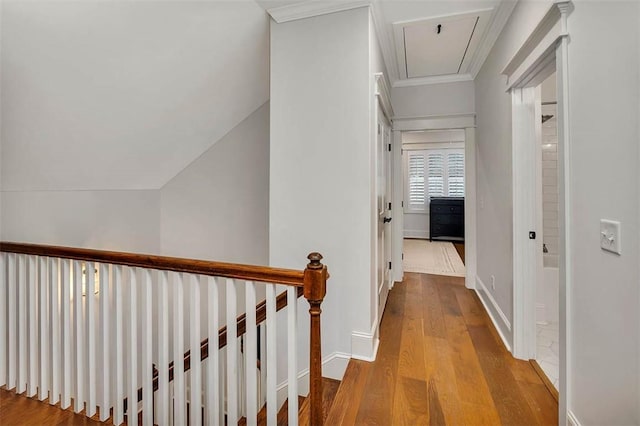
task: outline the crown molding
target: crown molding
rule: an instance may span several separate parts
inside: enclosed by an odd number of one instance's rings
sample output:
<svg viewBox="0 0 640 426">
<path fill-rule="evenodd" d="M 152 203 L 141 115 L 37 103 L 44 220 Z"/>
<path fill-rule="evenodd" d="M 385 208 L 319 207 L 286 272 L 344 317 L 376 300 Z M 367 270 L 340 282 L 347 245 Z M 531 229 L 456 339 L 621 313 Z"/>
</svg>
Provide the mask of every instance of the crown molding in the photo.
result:
<svg viewBox="0 0 640 426">
<path fill-rule="evenodd" d="M 392 83 L 392 87 L 396 88 L 403 87 L 409 87 L 427 85 L 437 84 L 458 82 L 473 81 L 473 76 L 470 74 L 447 74 L 449 75 L 431 76 L 429 77 L 413 78 L 402 80 L 398 80 Z"/>
<path fill-rule="evenodd" d="M 392 83 L 399 79 L 399 70 L 397 62 L 393 59 L 395 58 L 393 44 L 388 31 L 386 31 L 383 16 L 383 12 L 380 10 L 379 1 L 372 1 L 370 10 L 375 29 L 382 54 L 383 60 L 385 64 L 389 80 Z"/>
<path fill-rule="evenodd" d="M 332 13 L 349 10 L 357 8 L 371 6 L 373 0 L 341 1 L 311 0 L 302 3 L 298 3 L 274 8 L 266 9 L 270 16 L 278 23 L 283 23 Z"/>
<path fill-rule="evenodd" d="M 474 80 L 485 61 L 512 13 L 518 1 L 519 0 L 502 0 L 491 16 L 489 26 L 473 57 L 469 67 L 469 72 Z"/>
</svg>

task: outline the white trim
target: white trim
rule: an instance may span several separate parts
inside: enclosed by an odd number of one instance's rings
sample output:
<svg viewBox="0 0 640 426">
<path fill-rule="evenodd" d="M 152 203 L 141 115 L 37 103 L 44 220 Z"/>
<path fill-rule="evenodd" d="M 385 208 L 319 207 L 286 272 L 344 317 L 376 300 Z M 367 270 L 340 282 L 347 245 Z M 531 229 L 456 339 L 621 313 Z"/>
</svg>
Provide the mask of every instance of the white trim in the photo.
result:
<svg viewBox="0 0 640 426">
<path fill-rule="evenodd" d="M 338 12 L 349 10 L 362 7 L 367 7 L 372 4 L 372 0 L 346 1 L 313 0 L 300 3 L 295 3 L 288 5 L 267 9 L 267 13 L 278 23 L 283 23 Z"/>
<path fill-rule="evenodd" d="M 547 324 L 548 322 L 546 316 L 546 305 L 543 303 L 536 303 L 536 312 L 535 316 L 536 320 L 536 324 Z"/>
<path fill-rule="evenodd" d="M 560 351 L 559 362 L 559 424 L 567 424 L 568 402 L 571 396 L 571 388 L 570 379 L 572 371 L 571 361 L 571 344 L 569 331 L 571 327 L 571 308 L 570 297 L 572 285 L 572 271 L 571 248 L 572 222 L 568 219 L 572 216 L 571 201 L 571 167 L 570 159 L 571 143 L 570 132 L 568 124 L 570 116 L 569 103 L 568 37 L 562 37 L 556 51 L 556 69 L 558 104 L 558 141 L 560 172 L 559 177 L 561 183 L 559 195 L 559 224 L 564 234 L 560 239 L 559 278 L 559 346 Z M 567 16 L 573 6 L 569 1 L 558 4 L 561 14 L 561 30 L 562 34 L 568 34 Z"/>
<path fill-rule="evenodd" d="M 419 86 L 435 84 L 450 83 L 456 82 L 473 81 L 474 77 L 468 73 L 463 74 L 452 74 L 415 78 L 411 78 L 399 80 L 394 81 L 392 85 L 393 88 Z"/>
<path fill-rule="evenodd" d="M 393 117 L 394 113 L 391 101 L 391 93 L 387 84 L 387 80 L 382 72 L 377 72 L 379 73 L 374 73 L 375 83 L 375 95 L 378 99 L 385 115 L 390 122 L 390 126 L 392 121 L 389 117 Z"/>
<path fill-rule="evenodd" d="M 533 51 L 549 33 L 559 20 L 561 15 L 559 7 L 559 3 L 554 3 L 549 8 L 547 12 L 529 36 L 507 64 L 502 71 L 501 74 L 510 76 L 514 73 L 530 55 Z"/>
<path fill-rule="evenodd" d="M 404 117 L 393 117 L 393 130 L 405 131 L 428 130 L 451 129 L 460 129 L 464 128 L 475 127 L 475 113 L 463 113 L 459 114 L 422 116 Z"/>
<path fill-rule="evenodd" d="M 398 64 L 394 59 L 392 44 L 391 39 L 388 32 L 385 28 L 385 22 L 383 18 L 383 12 L 380 10 L 379 1 L 372 1 L 370 10 L 375 29 L 385 65 L 389 76 L 390 82 L 392 83 L 398 80 L 399 72 Z"/>
<path fill-rule="evenodd" d="M 393 138 L 392 147 L 392 159 L 393 165 L 392 169 L 393 199 L 393 206 L 396 206 L 394 210 L 394 220 L 391 222 L 392 226 L 392 263 L 397 266 L 392 269 L 393 280 L 397 282 L 402 282 L 404 272 L 402 258 L 403 247 L 404 217 L 403 199 L 404 197 L 403 190 L 404 182 L 402 178 L 403 174 L 402 157 L 402 136 L 401 132 L 392 129 Z"/>
<path fill-rule="evenodd" d="M 337 380 L 342 380 L 344 373 L 351 358 L 349 354 L 338 352 L 334 352 L 325 358 L 322 362 L 322 373 L 323 377 L 329 378 Z M 298 394 L 306 397 L 309 392 L 309 370 L 308 368 L 298 373 Z M 277 386 L 277 405 L 279 409 L 288 397 L 288 381 L 285 380 Z"/>
<path fill-rule="evenodd" d="M 581 426 L 581 424 L 575 415 L 570 409 L 568 412 L 567 410 L 567 424 L 570 426 Z"/>
<path fill-rule="evenodd" d="M 470 289 L 475 289 L 475 278 L 477 273 L 476 238 L 477 223 L 476 200 L 476 151 L 475 128 L 470 127 L 465 129 L 465 141 L 464 145 L 465 155 L 465 167 L 464 172 L 465 178 L 465 205 L 464 209 L 465 215 L 465 266 L 466 270 L 465 281 L 465 286 Z"/>
<path fill-rule="evenodd" d="M 476 286 L 475 291 L 493 323 L 507 350 L 511 353 L 511 346 L 500 325 L 493 312 L 497 313 L 502 323 L 507 330 L 511 332 L 511 325 L 508 319 L 482 281 L 477 275 L 476 278 Z M 483 293 L 487 295 L 488 301 L 483 298 Z M 489 306 L 490 303 L 494 310 L 492 310 Z"/>
<path fill-rule="evenodd" d="M 352 353 L 351 357 L 355 359 L 372 362 L 375 361 L 379 344 L 379 339 L 374 332 L 372 333 L 361 332 L 353 331 L 351 339 Z M 374 326 L 377 330 L 377 320 Z"/>
<path fill-rule="evenodd" d="M 519 0 L 502 0 L 499 5 L 495 8 L 490 20 L 489 26 L 474 55 L 469 66 L 469 72 L 474 80 L 486 60 L 498 37 L 506 24 L 518 1 Z"/>
<path fill-rule="evenodd" d="M 542 235 L 542 230 L 537 228 L 537 185 L 536 154 L 540 147 L 539 137 L 540 121 L 537 100 L 539 90 L 535 87 L 512 88 L 512 173 L 513 179 L 512 192 L 513 212 L 513 322 L 518 325 L 513 329 L 513 356 L 524 361 L 535 357 L 535 314 L 536 288 L 538 280 L 537 272 L 538 244 Z M 529 237 L 531 230 L 538 234 L 534 240 Z"/>
</svg>

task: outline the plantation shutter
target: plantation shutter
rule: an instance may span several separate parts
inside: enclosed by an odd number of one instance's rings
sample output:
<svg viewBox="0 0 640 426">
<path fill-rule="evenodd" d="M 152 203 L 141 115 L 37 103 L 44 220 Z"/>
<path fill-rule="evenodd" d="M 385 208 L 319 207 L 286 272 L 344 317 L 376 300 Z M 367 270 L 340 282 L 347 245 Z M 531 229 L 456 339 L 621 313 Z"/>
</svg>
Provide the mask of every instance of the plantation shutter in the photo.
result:
<svg viewBox="0 0 640 426">
<path fill-rule="evenodd" d="M 447 156 L 448 196 L 457 197 L 464 197 L 465 190 L 464 187 L 464 153 L 460 152 L 450 152 Z"/>
<path fill-rule="evenodd" d="M 428 154 L 428 161 L 427 165 L 428 173 L 428 196 L 431 197 L 445 196 L 445 182 L 444 178 L 445 174 L 445 162 L 444 164 L 445 157 L 442 152 L 433 152 Z"/>
<path fill-rule="evenodd" d="M 425 154 L 421 153 L 410 153 L 408 161 L 408 185 L 409 209 L 414 210 L 425 210 L 426 199 L 425 192 Z"/>
</svg>

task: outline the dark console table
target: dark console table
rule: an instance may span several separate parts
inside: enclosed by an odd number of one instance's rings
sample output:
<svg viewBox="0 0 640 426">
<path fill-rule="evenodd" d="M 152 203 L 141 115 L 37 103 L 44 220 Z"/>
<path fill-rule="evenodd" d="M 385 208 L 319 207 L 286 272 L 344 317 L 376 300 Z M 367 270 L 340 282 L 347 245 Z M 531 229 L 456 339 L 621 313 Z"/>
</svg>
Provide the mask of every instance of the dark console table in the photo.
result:
<svg viewBox="0 0 640 426">
<path fill-rule="evenodd" d="M 430 213 L 430 240 L 449 241 L 459 242 L 464 240 L 464 197 L 436 197 L 431 198 L 429 211 Z"/>
</svg>

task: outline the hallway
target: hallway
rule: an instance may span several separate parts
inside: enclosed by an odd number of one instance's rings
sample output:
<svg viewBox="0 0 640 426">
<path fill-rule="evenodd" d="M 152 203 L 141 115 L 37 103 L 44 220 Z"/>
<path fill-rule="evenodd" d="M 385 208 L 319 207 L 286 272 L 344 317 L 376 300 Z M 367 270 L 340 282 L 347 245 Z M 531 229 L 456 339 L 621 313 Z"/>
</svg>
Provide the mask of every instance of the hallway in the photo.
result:
<svg viewBox="0 0 640 426">
<path fill-rule="evenodd" d="M 343 409 L 331 419 L 342 424 L 411 425 L 439 424 L 462 425 L 543 425 L 557 424 L 558 405 L 528 362 L 513 359 L 502 343 L 475 293 L 466 289 L 462 278 L 406 273 L 403 283 L 397 284 L 390 293 L 380 332 L 380 345 L 376 361 L 372 363 L 351 360 L 335 403 L 343 403 Z"/>
</svg>

